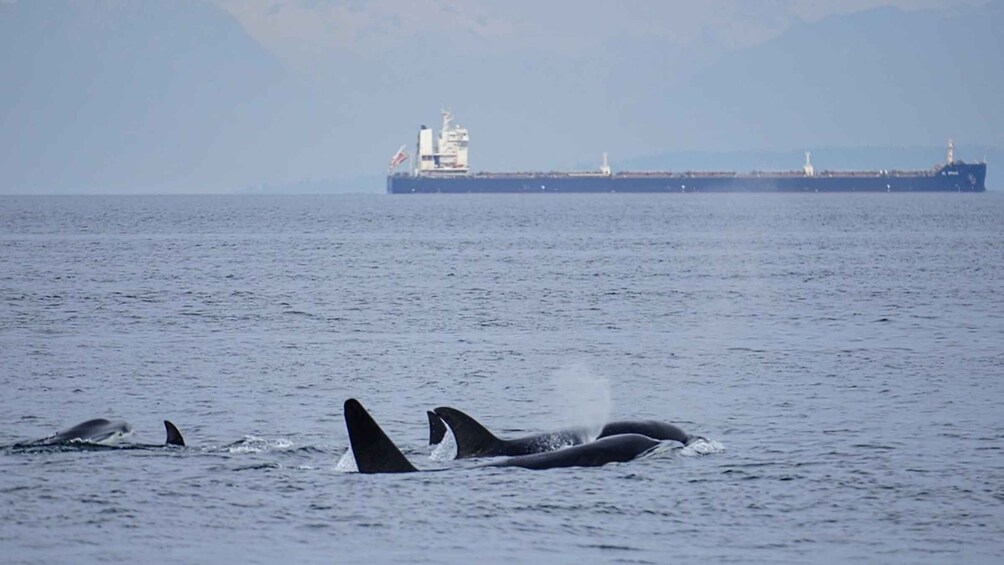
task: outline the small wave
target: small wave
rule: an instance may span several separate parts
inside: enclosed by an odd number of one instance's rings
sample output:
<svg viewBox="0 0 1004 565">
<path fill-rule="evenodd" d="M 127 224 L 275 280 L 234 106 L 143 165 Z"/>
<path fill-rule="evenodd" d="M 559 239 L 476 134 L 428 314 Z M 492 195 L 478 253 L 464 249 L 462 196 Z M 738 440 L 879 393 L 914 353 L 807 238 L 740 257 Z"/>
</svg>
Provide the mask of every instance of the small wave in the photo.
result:
<svg viewBox="0 0 1004 565">
<path fill-rule="evenodd" d="M 585 544 L 580 546 L 587 549 L 597 549 L 603 551 L 640 551 L 640 548 L 623 545 L 609 544 Z"/>
<path fill-rule="evenodd" d="M 863 443 L 861 444 L 853 444 L 852 447 L 860 449 L 885 450 L 893 450 L 897 448 L 889 445 L 875 444 L 869 444 Z"/>
<path fill-rule="evenodd" d="M 239 472 L 243 471 L 266 470 L 276 470 L 285 468 L 280 463 L 272 462 L 266 462 L 251 465 L 241 466 L 233 468 L 232 471 Z"/>
<path fill-rule="evenodd" d="M 281 312 L 286 315 L 303 316 L 308 317 L 313 317 L 313 314 L 305 311 L 299 310 L 290 309 Z"/>
</svg>

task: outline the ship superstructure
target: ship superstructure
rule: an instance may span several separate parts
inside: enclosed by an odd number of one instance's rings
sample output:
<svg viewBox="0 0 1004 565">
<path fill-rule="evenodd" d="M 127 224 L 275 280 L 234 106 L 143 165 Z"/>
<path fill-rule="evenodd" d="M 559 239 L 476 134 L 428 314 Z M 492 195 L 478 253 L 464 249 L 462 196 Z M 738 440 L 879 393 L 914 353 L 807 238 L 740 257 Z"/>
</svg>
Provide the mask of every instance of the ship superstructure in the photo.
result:
<svg viewBox="0 0 1004 565">
<path fill-rule="evenodd" d="M 466 174 L 470 172 L 468 157 L 469 134 L 467 129 L 455 123 L 452 112 L 444 108 L 441 113 L 442 123 L 438 139 L 434 145 L 433 136 L 433 130 L 423 125 L 419 130 L 414 171 L 415 176 L 428 174 L 451 175 Z"/>
<path fill-rule="evenodd" d="M 863 171 L 817 171 L 811 160 L 811 152 L 805 152 L 805 163 L 800 171 L 738 173 L 733 171 L 634 171 L 612 172 L 605 152 L 600 170 L 581 172 L 471 172 L 468 157 L 469 134 L 467 129 L 455 124 L 452 112 L 444 109 L 438 141 L 434 142 L 433 131 L 423 125 L 419 130 L 415 161 L 410 173 L 393 173 L 394 168 L 407 159 L 403 145 L 390 161 L 387 182 L 387 193 L 444 193 L 659 192 L 971 192 L 985 192 L 986 162 L 970 164 L 954 158 L 954 142 L 949 141 L 945 164 L 927 170 L 913 171 L 887 170 Z"/>
</svg>

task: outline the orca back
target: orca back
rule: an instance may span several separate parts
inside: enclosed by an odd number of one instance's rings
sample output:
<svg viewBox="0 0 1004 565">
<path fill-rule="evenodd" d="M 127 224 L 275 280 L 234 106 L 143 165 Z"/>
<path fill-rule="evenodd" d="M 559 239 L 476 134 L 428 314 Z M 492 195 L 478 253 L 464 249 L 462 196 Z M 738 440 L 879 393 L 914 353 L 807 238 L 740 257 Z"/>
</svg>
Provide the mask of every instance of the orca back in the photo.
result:
<svg viewBox="0 0 1004 565">
<path fill-rule="evenodd" d="M 668 423 L 652 420 L 645 420 L 641 421 L 618 421 L 609 423 L 605 425 L 597 439 L 622 434 L 641 434 L 657 440 L 668 440 L 677 441 L 686 445 L 691 438 L 688 434 L 678 427 Z"/>
<path fill-rule="evenodd" d="M 490 456 L 506 455 L 504 446 L 505 442 L 494 435 L 476 420 L 461 411 L 448 407 L 438 407 L 434 411 L 449 427 L 453 433 L 457 448 L 456 459 Z"/>
<path fill-rule="evenodd" d="M 66 430 L 61 431 L 36 443 L 47 444 L 59 444 L 71 442 L 86 442 L 98 444 L 109 441 L 114 442 L 132 433 L 132 426 L 123 420 L 113 421 L 103 418 L 97 418 L 80 423 Z"/>
<path fill-rule="evenodd" d="M 572 467 L 593 467 L 605 465 L 609 463 L 630 461 L 648 452 L 660 444 L 660 442 L 647 436 L 638 434 L 623 434 L 600 439 L 593 442 L 567 447 L 556 451 L 513 457 L 492 466 L 518 467 L 535 470 Z"/>
<path fill-rule="evenodd" d="M 350 398 L 344 402 L 344 415 L 351 446 L 359 473 L 389 473 L 412 472 L 417 470 L 383 431 L 372 417 L 358 401 Z"/>
</svg>

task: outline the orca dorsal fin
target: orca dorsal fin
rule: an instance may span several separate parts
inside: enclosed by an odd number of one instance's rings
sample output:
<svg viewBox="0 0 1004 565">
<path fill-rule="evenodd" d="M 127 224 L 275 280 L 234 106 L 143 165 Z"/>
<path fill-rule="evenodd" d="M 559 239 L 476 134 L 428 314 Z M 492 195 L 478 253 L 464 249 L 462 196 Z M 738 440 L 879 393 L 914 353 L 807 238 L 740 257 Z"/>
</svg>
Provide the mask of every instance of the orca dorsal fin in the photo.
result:
<svg viewBox="0 0 1004 565">
<path fill-rule="evenodd" d="M 500 446 L 503 442 L 472 417 L 458 410 L 448 407 L 435 408 L 435 412 L 452 430 L 457 447 L 456 459 L 475 457 L 499 455 Z"/>
<path fill-rule="evenodd" d="M 429 445 L 438 445 L 443 441 L 447 429 L 445 424 L 441 418 L 433 411 L 427 411 L 427 413 L 429 424 Z"/>
<path fill-rule="evenodd" d="M 165 445 L 180 446 L 185 446 L 185 442 L 182 435 L 176 426 L 171 422 L 165 419 L 164 423 L 166 430 L 166 438 Z"/>
<path fill-rule="evenodd" d="M 344 415 L 351 446 L 359 473 L 388 473 L 413 472 L 417 470 L 383 431 L 372 417 L 358 401 L 350 398 L 344 402 Z"/>
</svg>

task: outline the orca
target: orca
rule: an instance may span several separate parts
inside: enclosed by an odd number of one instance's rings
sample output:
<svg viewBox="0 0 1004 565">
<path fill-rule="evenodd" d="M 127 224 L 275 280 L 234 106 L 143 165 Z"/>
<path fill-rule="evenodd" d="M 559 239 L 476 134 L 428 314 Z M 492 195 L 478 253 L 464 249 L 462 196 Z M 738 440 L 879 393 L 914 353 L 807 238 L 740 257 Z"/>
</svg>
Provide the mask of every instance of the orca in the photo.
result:
<svg viewBox="0 0 1004 565">
<path fill-rule="evenodd" d="M 497 463 L 489 464 L 496 467 L 517 467 L 534 470 L 540 470 L 570 467 L 593 467 L 615 462 L 628 462 L 649 452 L 661 444 L 661 442 L 645 435 L 629 433 L 605 437 L 589 443 L 581 444 L 552 451 L 512 457 Z"/>
<path fill-rule="evenodd" d="M 599 466 L 614 462 L 627 462 L 644 454 L 661 444 L 658 440 L 638 434 L 623 434 L 588 443 L 549 452 L 515 457 L 488 466 L 517 467 L 537 470 L 568 467 L 586 467 Z M 350 398 L 344 402 L 344 415 L 352 450 L 358 471 L 366 474 L 416 472 L 418 471 L 388 437 L 357 399 Z"/>
<path fill-rule="evenodd" d="M 538 434 L 510 440 L 502 439 L 496 436 L 475 419 L 457 409 L 449 407 L 439 407 L 433 411 L 450 427 L 457 445 L 456 459 L 479 457 L 510 456 L 521 456 L 542 453 L 586 443 L 590 438 L 590 431 L 586 428 L 562 430 L 550 433 Z M 643 435 L 655 440 L 672 440 L 686 445 L 700 437 L 691 436 L 672 424 L 651 420 L 617 421 L 606 424 L 596 438 L 597 440 L 619 435 L 632 434 Z"/>
<path fill-rule="evenodd" d="M 357 468 L 360 473 L 390 473 L 415 472 L 419 470 L 413 466 L 390 439 L 386 435 L 373 418 L 357 400 L 350 398 L 344 402 L 344 416 L 352 450 L 356 463 Z"/>
<path fill-rule="evenodd" d="M 163 422 L 165 426 L 167 437 L 166 435 L 165 445 L 183 447 L 185 446 L 185 442 L 181 433 L 173 423 L 165 419 Z"/>
<path fill-rule="evenodd" d="M 15 445 L 18 447 L 88 445 L 113 446 L 120 440 L 132 434 L 133 428 L 128 422 L 121 420 L 110 420 L 101 418 L 86 421 L 42 439 Z M 173 446 L 185 446 L 182 434 L 172 422 L 165 420 L 166 438 L 164 445 Z M 140 448 L 145 447 L 161 447 L 161 445 L 127 444 L 122 447 Z"/>
</svg>

